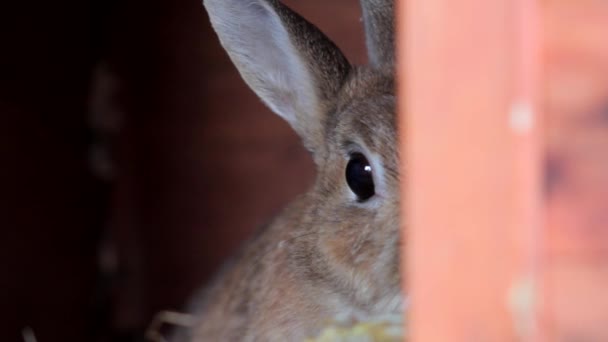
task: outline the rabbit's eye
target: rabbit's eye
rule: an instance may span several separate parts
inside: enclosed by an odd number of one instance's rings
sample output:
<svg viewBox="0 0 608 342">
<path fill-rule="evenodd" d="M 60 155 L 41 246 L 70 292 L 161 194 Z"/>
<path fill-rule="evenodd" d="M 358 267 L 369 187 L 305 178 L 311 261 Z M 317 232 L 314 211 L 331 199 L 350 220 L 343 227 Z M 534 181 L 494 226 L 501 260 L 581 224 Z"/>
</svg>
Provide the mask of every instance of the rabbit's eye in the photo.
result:
<svg viewBox="0 0 608 342">
<path fill-rule="evenodd" d="M 364 201 L 372 197 L 375 193 L 375 188 L 372 173 L 372 168 L 370 164 L 363 154 L 359 153 L 353 153 L 351 156 L 346 168 L 346 180 L 349 187 L 357 196 L 359 201 Z"/>
</svg>

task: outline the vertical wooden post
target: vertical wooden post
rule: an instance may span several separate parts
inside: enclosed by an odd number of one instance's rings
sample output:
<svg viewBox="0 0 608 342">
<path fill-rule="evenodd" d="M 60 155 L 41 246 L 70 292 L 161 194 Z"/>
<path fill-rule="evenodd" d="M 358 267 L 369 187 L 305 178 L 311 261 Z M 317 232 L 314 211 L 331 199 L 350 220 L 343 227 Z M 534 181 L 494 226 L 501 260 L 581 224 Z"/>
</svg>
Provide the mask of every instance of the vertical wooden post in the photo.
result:
<svg viewBox="0 0 608 342">
<path fill-rule="evenodd" d="M 408 323 L 411 341 L 608 341 L 608 114 L 608 2 L 599 0 L 564 1 L 406 0 L 399 4 L 400 94 L 404 187 L 404 270 L 407 293 L 412 296 Z"/>
<path fill-rule="evenodd" d="M 568 1 L 550 0 L 544 2 L 545 51 L 543 55 L 544 73 L 542 102 L 547 114 L 547 186 L 545 196 L 547 207 L 544 264 L 542 271 L 542 306 L 540 315 L 548 341 L 608 341 L 608 2 L 595 0 Z"/>
<path fill-rule="evenodd" d="M 406 290 L 411 296 L 409 328 L 411 341 L 508 341 L 535 336 L 534 303 L 537 229 L 541 210 L 539 119 L 534 94 L 537 69 L 537 17 L 534 1 L 436 0 L 407 0 L 399 8 L 399 28 L 401 121 L 404 180 L 404 225 Z"/>
</svg>

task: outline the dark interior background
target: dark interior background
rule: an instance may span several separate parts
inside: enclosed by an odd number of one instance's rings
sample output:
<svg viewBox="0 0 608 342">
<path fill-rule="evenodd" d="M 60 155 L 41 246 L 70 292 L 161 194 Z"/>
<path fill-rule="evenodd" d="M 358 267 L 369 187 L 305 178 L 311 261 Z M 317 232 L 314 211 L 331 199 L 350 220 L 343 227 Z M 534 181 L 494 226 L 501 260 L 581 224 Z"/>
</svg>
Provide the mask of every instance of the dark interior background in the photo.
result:
<svg viewBox="0 0 608 342">
<path fill-rule="evenodd" d="M 315 173 L 310 158 L 286 123 L 268 111 L 241 80 L 218 43 L 199 0 L 34 0 L 26 1 L 3 1 L 0 5 L 0 287 L 0 341 L 23 341 L 23 331 L 28 326 L 40 342 L 103 341 L 138 341 L 156 311 L 168 309 L 179 310 L 194 290 L 204 284 L 225 258 L 255 229 L 310 184 Z M 335 40 L 354 64 L 365 62 L 362 27 L 357 0 L 291 0 L 286 2 L 319 26 Z"/>
</svg>

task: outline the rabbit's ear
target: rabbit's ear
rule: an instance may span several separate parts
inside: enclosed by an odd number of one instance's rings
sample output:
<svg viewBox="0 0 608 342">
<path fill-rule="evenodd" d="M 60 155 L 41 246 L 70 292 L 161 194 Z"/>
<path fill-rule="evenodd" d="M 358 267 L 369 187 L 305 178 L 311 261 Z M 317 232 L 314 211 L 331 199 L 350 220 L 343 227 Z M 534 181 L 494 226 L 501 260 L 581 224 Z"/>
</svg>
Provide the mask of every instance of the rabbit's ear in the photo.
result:
<svg viewBox="0 0 608 342">
<path fill-rule="evenodd" d="M 386 66 L 392 66 L 394 63 L 395 48 L 394 43 L 394 0 L 360 0 L 363 14 L 363 19 L 365 27 L 366 38 L 366 42 L 370 64 L 377 67 Z"/>
<path fill-rule="evenodd" d="M 289 122 L 302 138 L 306 146 L 312 150 L 320 143 L 324 118 L 328 106 L 341 87 L 350 69 L 350 65 L 337 47 L 315 27 L 285 6 L 275 0 L 203 0 L 204 5 L 210 17 L 211 23 L 218 35 L 221 43 L 246 82 L 263 101 L 276 113 Z"/>
</svg>

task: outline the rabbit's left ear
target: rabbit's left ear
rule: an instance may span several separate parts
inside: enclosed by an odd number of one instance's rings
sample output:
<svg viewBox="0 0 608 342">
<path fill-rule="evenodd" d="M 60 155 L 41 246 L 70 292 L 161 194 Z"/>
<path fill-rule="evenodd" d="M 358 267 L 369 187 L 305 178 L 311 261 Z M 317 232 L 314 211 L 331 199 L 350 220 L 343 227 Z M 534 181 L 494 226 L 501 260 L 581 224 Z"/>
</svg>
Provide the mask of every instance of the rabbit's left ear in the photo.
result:
<svg viewBox="0 0 608 342">
<path fill-rule="evenodd" d="M 366 36 L 366 42 L 370 65 L 377 67 L 392 67 L 395 61 L 394 22 L 394 0 L 360 0 L 362 10 Z"/>
<path fill-rule="evenodd" d="M 340 89 L 350 69 L 350 65 L 337 47 L 315 27 L 276 0 L 204 0 L 204 5 L 208 12 L 213 26 L 219 37 L 221 43 L 246 82 L 263 101 L 276 113 L 289 122 L 302 138 L 306 146 L 313 151 L 322 140 L 323 125 L 328 103 L 333 100 Z"/>
</svg>

